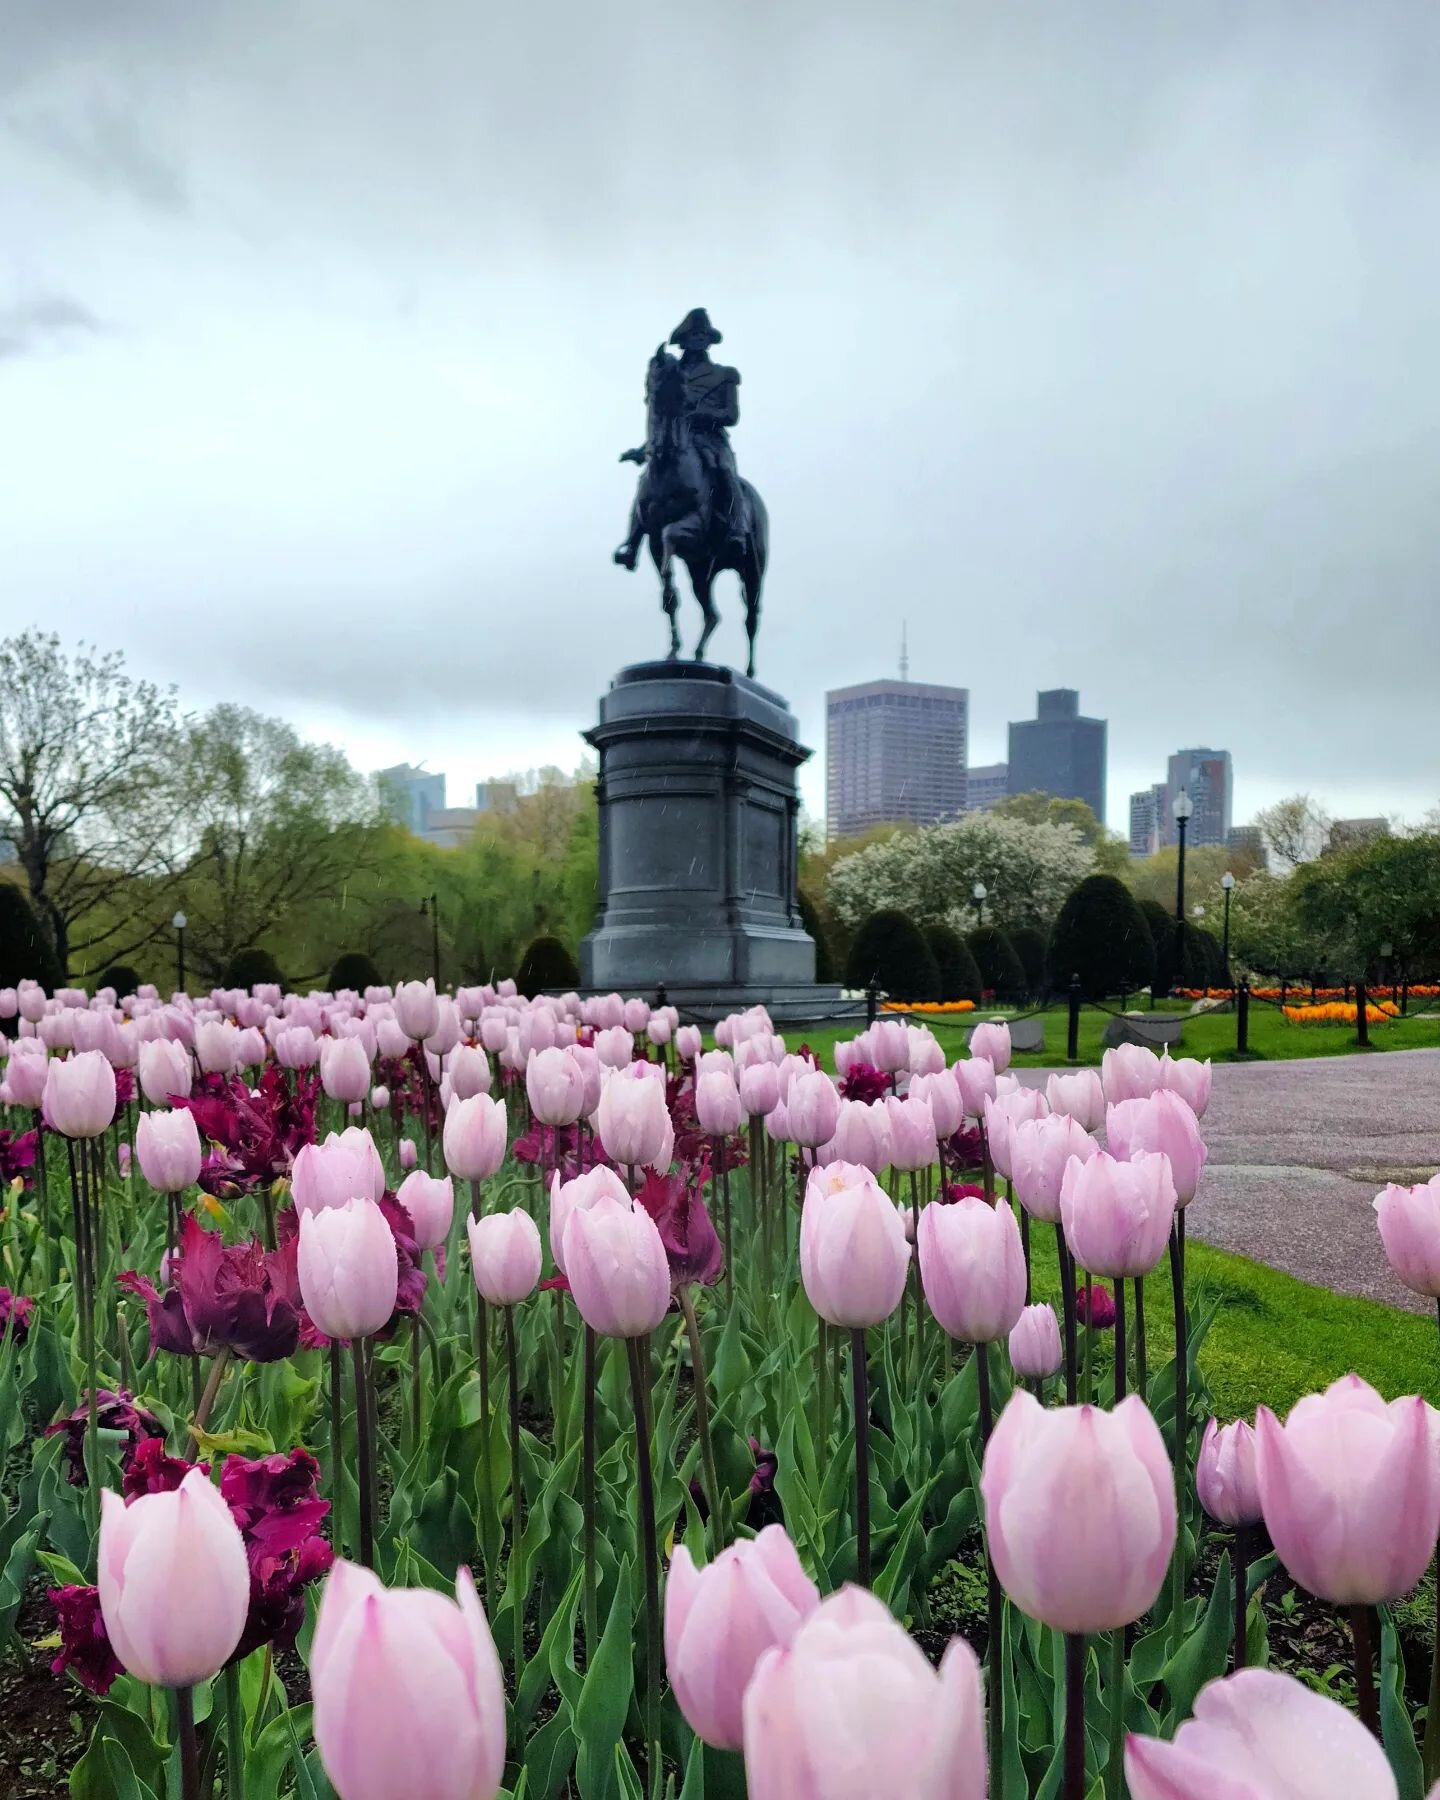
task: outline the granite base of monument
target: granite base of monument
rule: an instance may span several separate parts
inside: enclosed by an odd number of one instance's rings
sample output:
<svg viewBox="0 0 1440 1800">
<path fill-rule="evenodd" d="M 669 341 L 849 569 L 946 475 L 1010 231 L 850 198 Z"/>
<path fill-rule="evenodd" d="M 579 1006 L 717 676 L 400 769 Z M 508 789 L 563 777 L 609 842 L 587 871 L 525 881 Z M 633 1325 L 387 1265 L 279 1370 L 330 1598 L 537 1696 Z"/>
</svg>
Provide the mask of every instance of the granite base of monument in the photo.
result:
<svg viewBox="0 0 1440 1800">
<path fill-rule="evenodd" d="M 811 752 L 798 741 L 796 721 L 781 697 L 733 670 L 701 663 L 653 661 L 623 669 L 601 701 L 599 723 L 584 736 L 600 755 L 597 788 L 599 901 L 595 925 L 579 950 L 582 982 L 587 988 L 645 994 L 662 987 L 673 1005 L 709 1017 L 761 1002 L 778 1018 L 812 1017 L 839 1002 L 839 988 L 815 984 L 815 945 L 801 923 L 796 897 L 798 812 L 797 771 Z"/>
</svg>

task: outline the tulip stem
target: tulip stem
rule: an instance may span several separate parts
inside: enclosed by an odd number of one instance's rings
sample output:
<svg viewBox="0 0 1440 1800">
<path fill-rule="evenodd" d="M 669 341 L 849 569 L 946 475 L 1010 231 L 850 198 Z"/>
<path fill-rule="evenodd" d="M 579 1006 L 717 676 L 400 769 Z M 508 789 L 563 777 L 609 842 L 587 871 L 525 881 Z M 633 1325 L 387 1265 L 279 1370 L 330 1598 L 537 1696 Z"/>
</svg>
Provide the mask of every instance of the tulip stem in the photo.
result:
<svg viewBox="0 0 1440 1800">
<path fill-rule="evenodd" d="M 1083 1635 L 1066 1633 L 1064 1637 L 1064 1655 L 1066 1686 L 1066 1707 L 1064 1733 L 1064 1769 L 1063 1800 L 1085 1800 L 1085 1729 L 1084 1718 L 1086 1643 Z"/>
<path fill-rule="evenodd" d="M 359 1481 L 359 1521 L 360 1561 L 368 1570 L 374 1567 L 373 1473 L 372 1468 L 373 1447 L 371 1439 L 364 1340 L 356 1337 L 352 1342 L 352 1364 L 356 1412 L 357 1454 Z"/>
<path fill-rule="evenodd" d="M 648 1782 L 652 1796 L 658 1796 L 663 1787 L 660 1729 L 661 1616 L 655 1499 L 648 1415 L 649 1357 L 648 1338 L 626 1338 L 635 1418 L 635 1435 L 642 1548 L 645 1564 L 647 1639 L 645 1714 Z"/>
<path fill-rule="evenodd" d="M 1109 1750 L 1106 1766 L 1105 1793 L 1108 1800 L 1125 1800 L 1123 1762 L 1125 1729 L 1124 1724 L 1124 1690 L 1126 1670 L 1125 1645 L 1125 1629 L 1119 1626 L 1111 1634 L 1111 1657 L 1106 1699 L 1108 1708 Z M 1117 1297 L 1122 1284 L 1117 1280 Z"/>
<path fill-rule="evenodd" d="M 185 1453 L 186 1460 L 194 1460 L 198 1448 L 200 1437 L 204 1432 L 214 1406 L 230 1355 L 230 1347 L 222 1345 L 216 1352 L 190 1428 Z"/>
<path fill-rule="evenodd" d="M 245 1762 L 238 1666 L 232 1662 L 224 1670 L 224 1685 L 225 1703 L 227 1800 L 245 1800 Z"/>
<path fill-rule="evenodd" d="M 866 1336 L 864 1328 L 854 1328 L 851 1334 L 851 1362 L 855 1444 L 857 1567 L 859 1584 L 868 1589 L 872 1582 L 871 1561 L 868 1418 L 869 1412 Z"/>
<path fill-rule="evenodd" d="M 413 1432 L 412 1454 L 418 1454 L 423 1440 L 423 1341 L 420 1315 L 418 1311 L 412 1316 L 411 1419 Z"/>
<path fill-rule="evenodd" d="M 1357 1605 L 1348 1609 L 1355 1659 L 1358 1704 L 1361 1721 L 1377 1740 L 1381 1734 L 1373 1664 L 1373 1639 L 1369 1606 Z"/>
<path fill-rule="evenodd" d="M 331 1542 L 337 1555 L 343 1555 L 345 1542 L 343 1524 L 343 1373 L 339 1341 L 331 1339 L 329 1349 L 330 1377 L 330 1434 Z"/>
<path fill-rule="evenodd" d="M 707 1501 L 710 1515 L 713 1553 L 718 1554 L 725 1545 L 728 1521 L 723 1515 L 723 1501 L 717 1473 L 710 1427 L 707 1390 L 707 1374 L 702 1343 L 690 1284 L 681 1285 L 677 1295 L 685 1322 L 692 1368 L 697 1435 L 699 1440 Z"/>
<path fill-rule="evenodd" d="M 1076 1302 L 1074 1270 L 1070 1260 L 1062 1223 L 1057 1220 L 1054 1225 L 1058 1263 L 1061 1283 L 1064 1324 L 1066 1391 L 1067 1404 L 1073 1406 L 1077 1400 Z"/>
<path fill-rule="evenodd" d="M 1114 1328 L 1114 1404 L 1118 1406 L 1126 1397 L 1128 1369 L 1128 1351 L 1126 1331 L 1126 1306 L 1125 1283 L 1122 1276 L 1115 1281 L 1114 1297 L 1116 1310 Z"/>
<path fill-rule="evenodd" d="M 595 1654 L 599 1638 L 595 1556 L 596 1516 L 596 1333 L 586 1323 L 583 1344 L 582 1499 L 583 1607 L 587 1669 Z"/>
<path fill-rule="evenodd" d="M 985 1539 L 987 1590 L 987 1685 L 990 1787 L 991 1800 L 1004 1800 L 1003 1742 L 1003 1600 L 1000 1586 L 990 1553 L 987 1533 Z M 972 1353 L 976 1361 L 982 1463 L 994 1426 L 988 1343 L 976 1343 Z"/>
<path fill-rule="evenodd" d="M 1180 1499 L 1179 1527 L 1177 1531 L 1172 1577 L 1172 1620 L 1173 1648 L 1178 1651 L 1183 1635 L 1183 1603 L 1184 1599 L 1188 1434 L 1188 1343 L 1183 1268 L 1182 1212 L 1172 1229 L 1169 1246 L 1175 1338 L 1173 1455 L 1176 1491 Z"/>
<path fill-rule="evenodd" d="M 1426 1727 L 1423 1749 L 1424 1779 L 1428 1787 L 1440 1773 L 1440 1555 L 1437 1555 L 1435 1570 L 1436 1590 L 1435 1597 L 1435 1632 Z"/>
<path fill-rule="evenodd" d="M 175 1690 L 181 1770 L 181 1788 L 182 1800 L 201 1800 L 201 1772 L 193 1702 L 193 1690 L 187 1686 Z"/>
<path fill-rule="evenodd" d="M 516 1690 L 518 1695 L 523 1668 L 523 1630 L 525 1606 L 523 1545 L 522 1540 L 524 1503 L 520 1419 L 520 1394 L 513 1305 L 503 1307 L 508 1383 L 512 1502 L 511 1527 L 511 1584 L 516 1597 L 514 1620 L 514 1663 Z"/>
<path fill-rule="evenodd" d="M 1233 1668 L 1237 1672 L 1246 1666 L 1247 1648 L 1248 1568 L 1251 1539 L 1251 1526 L 1242 1523 L 1236 1527 L 1234 1547 Z"/>
<path fill-rule="evenodd" d="M 1025 1302 L 1028 1307 L 1032 1300 L 1032 1269 L 1030 1215 L 1022 1204 L 1018 1209 L 1020 1230 L 1025 1269 Z M 1013 1205 L 1013 1184 L 1007 1181 L 1007 1189 Z"/>
<path fill-rule="evenodd" d="M 261 1195 L 264 1226 L 264 1243 L 267 1250 L 273 1252 L 276 1248 L 275 1202 L 272 1189 L 267 1186 L 262 1188 Z"/>
<path fill-rule="evenodd" d="M 1135 1322 L 1136 1390 L 1143 1403 L 1148 1403 L 1147 1359 L 1144 1302 L 1144 1277 L 1137 1277 L 1134 1282 Z"/>
<path fill-rule="evenodd" d="M 1094 1333 L 1094 1293 L 1088 1270 L 1086 1272 L 1085 1292 L 1087 1301 L 1084 1332 L 1083 1361 L 1083 1391 L 1082 1400 L 1085 1405 L 1092 1405 L 1094 1400 L 1092 1360 Z M 1078 1284 L 1078 1273 L 1075 1278 Z"/>
</svg>

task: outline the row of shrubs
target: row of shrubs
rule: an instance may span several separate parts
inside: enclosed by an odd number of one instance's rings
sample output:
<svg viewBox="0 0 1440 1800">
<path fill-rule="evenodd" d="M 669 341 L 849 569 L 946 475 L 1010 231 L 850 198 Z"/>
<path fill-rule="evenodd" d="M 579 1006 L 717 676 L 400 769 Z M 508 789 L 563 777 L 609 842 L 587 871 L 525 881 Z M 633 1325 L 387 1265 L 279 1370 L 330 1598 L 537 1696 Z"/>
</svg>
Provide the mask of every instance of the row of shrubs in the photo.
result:
<svg viewBox="0 0 1440 1800">
<path fill-rule="evenodd" d="M 1222 986 L 1228 979 L 1222 945 L 1211 933 L 1188 922 L 1180 923 L 1154 900 L 1138 901 L 1116 877 L 1100 874 L 1087 877 L 1067 896 L 1048 938 L 1028 926 L 1007 932 L 996 926 L 983 926 L 964 937 L 945 924 L 919 924 L 897 908 L 877 911 L 862 923 L 854 938 L 846 969 L 847 984 L 866 989 L 872 982 L 893 999 L 911 1002 L 981 1000 L 987 993 L 1003 1003 L 1037 999 L 1068 990 L 1074 976 L 1087 1000 L 1153 988 Z"/>
</svg>

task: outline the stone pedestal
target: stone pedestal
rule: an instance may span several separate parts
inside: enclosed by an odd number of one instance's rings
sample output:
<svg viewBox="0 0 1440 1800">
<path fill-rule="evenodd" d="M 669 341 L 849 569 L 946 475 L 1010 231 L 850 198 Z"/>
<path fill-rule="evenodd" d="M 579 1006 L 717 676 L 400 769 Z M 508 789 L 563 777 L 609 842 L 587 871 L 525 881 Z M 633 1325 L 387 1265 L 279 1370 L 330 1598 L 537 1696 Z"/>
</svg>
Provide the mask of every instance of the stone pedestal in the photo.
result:
<svg viewBox="0 0 1440 1800">
<path fill-rule="evenodd" d="M 673 1003 L 707 1011 L 761 1001 L 788 1013 L 824 1007 L 839 991 L 814 987 L 815 944 L 801 925 L 796 899 L 798 797 L 795 772 L 811 752 L 797 741 L 795 720 L 783 699 L 742 674 L 706 664 L 656 661 L 622 669 L 601 701 L 599 724 L 584 735 L 599 754 L 599 903 L 594 927 L 580 947 L 581 979 L 588 988 L 646 993 L 662 986 Z"/>
</svg>

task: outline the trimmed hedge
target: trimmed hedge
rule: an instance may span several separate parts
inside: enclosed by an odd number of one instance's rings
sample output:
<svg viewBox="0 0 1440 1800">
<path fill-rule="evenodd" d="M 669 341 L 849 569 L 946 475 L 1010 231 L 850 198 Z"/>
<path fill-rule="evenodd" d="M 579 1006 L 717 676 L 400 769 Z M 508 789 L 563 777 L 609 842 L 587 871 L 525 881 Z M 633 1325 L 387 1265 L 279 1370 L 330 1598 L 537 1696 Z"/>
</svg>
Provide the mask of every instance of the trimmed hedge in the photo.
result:
<svg viewBox="0 0 1440 1800">
<path fill-rule="evenodd" d="M 1011 944 L 1025 971 L 1026 995 L 1039 999 L 1047 988 L 1046 952 L 1047 945 L 1045 936 L 1033 927 L 1021 926 L 1009 932 Z"/>
<path fill-rule="evenodd" d="M 1176 921 L 1173 914 L 1158 901 L 1148 898 L 1137 902 L 1150 930 L 1155 956 L 1154 986 L 1158 994 L 1168 993 L 1176 983 Z"/>
<path fill-rule="evenodd" d="M 141 984 L 142 978 L 133 967 L 122 963 L 109 966 L 95 977 L 91 985 L 92 994 L 104 988 L 113 988 L 117 1001 L 129 995 L 133 995 Z"/>
<path fill-rule="evenodd" d="M 815 979 L 817 983 L 829 984 L 836 980 L 835 963 L 827 929 L 815 903 L 804 889 L 797 890 L 797 905 L 803 927 L 815 942 L 816 950 Z"/>
<path fill-rule="evenodd" d="M 920 927 L 908 915 L 896 909 L 880 909 L 863 921 L 851 946 L 846 978 L 850 988 L 864 989 L 874 981 L 887 996 L 898 1001 L 933 1001 L 939 998 L 940 974 L 936 959 Z"/>
<path fill-rule="evenodd" d="M 981 925 L 970 933 L 967 942 L 981 976 L 983 986 L 999 1000 L 1008 1001 L 1018 999 L 1025 990 L 1026 982 L 1025 970 L 1007 934 L 997 925 Z"/>
<path fill-rule="evenodd" d="M 937 964 L 940 982 L 939 1000 L 949 1002 L 968 999 L 978 1005 L 984 996 L 982 974 L 964 938 L 950 926 L 942 922 L 934 922 L 923 926 L 923 933 Z"/>
<path fill-rule="evenodd" d="M 541 935 L 532 940 L 524 952 L 515 978 L 519 993 L 531 999 L 548 990 L 567 990 L 576 986 L 579 980 L 579 971 L 574 958 L 562 941 L 552 935 Z"/>
<path fill-rule="evenodd" d="M 66 984 L 65 972 L 60 965 L 50 938 L 42 926 L 27 893 L 14 882 L 0 880 L 0 987 L 13 987 L 23 980 L 37 981 L 50 993 Z"/>
<path fill-rule="evenodd" d="M 236 952 L 225 967 L 218 986 L 225 989 L 239 989 L 249 993 L 257 985 L 269 983 L 285 987 L 284 976 L 270 952 L 254 947 L 247 947 Z"/>
<path fill-rule="evenodd" d="M 367 952 L 349 951 L 338 955 L 328 974 L 327 983 L 330 992 L 334 993 L 346 989 L 362 994 L 367 987 L 383 986 L 378 968 Z"/>
<path fill-rule="evenodd" d="M 1097 874 L 1087 877 L 1066 897 L 1052 931 L 1048 960 L 1052 987 L 1063 992 L 1077 975 L 1083 995 L 1093 1001 L 1147 987 L 1155 973 L 1155 951 L 1150 926 L 1130 891 L 1114 876 Z"/>
</svg>

